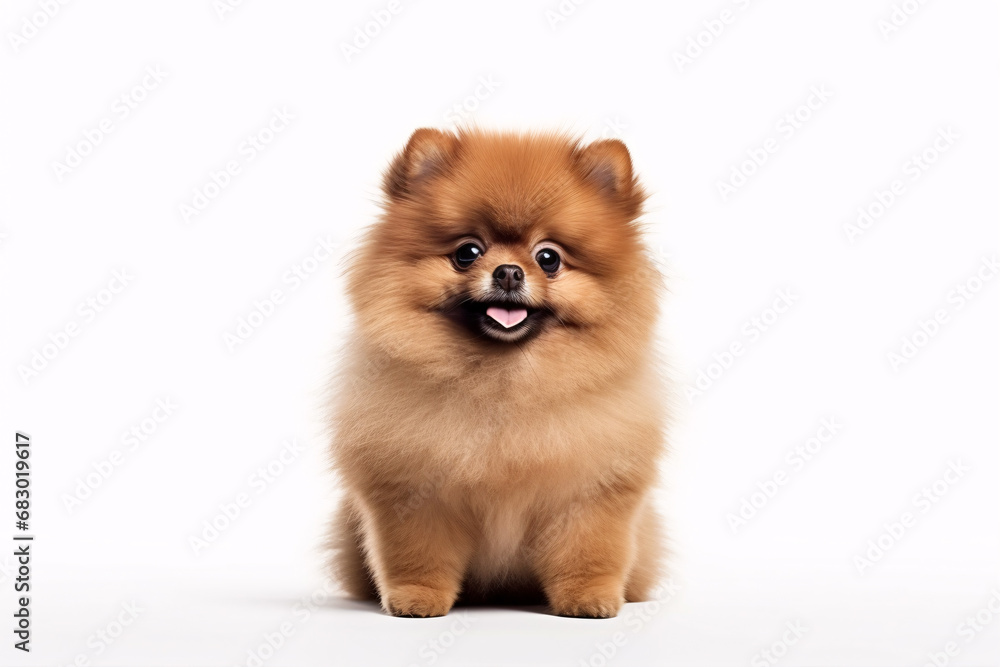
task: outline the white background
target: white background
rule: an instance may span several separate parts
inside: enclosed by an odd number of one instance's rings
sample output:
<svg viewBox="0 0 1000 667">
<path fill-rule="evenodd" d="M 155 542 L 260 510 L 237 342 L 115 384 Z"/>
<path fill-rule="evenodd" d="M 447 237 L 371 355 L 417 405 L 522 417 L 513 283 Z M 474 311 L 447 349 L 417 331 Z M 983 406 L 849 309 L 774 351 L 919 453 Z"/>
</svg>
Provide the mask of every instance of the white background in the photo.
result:
<svg viewBox="0 0 1000 667">
<path fill-rule="evenodd" d="M 893 16 L 892 0 L 838 2 L 517 2 L 403 1 L 389 23 L 348 59 L 343 50 L 388 3 L 246 2 L 221 16 L 214 2 L 68 2 L 46 18 L 40 1 L 5 1 L 0 19 L 0 319 L 3 534 L 13 533 L 13 436 L 17 428 L 33 436 L 33 652 L 12 650 L 12 547 L 1 549 L 2 664 L 210 665 L 261 664 L 922 665 L 954 641 L 950 665 L 994 665 L 1000 652 L 1000 618 L 986 607 L 998 590 L 998 286 L 984 264 L 997 253 L 998 8 L 993 2 L 901 2 L 912 13 L 886 36 L 878 25 Z M 662 331 L 682 390 L 703 371 L 715 377 L 693 401 L 681 394 L 660 498 L 672 544 L 672 585 L 660 604 L 628 605 L 618 620 L 557 619 L 538 609 L 472 609 L 441 619 L 396 619 L 332 595 L 305 618 L 297 604 L 326 585 L 318 547 L 337 491 L 324 463 L 323 387 L 349 323 L 339 276 L 343 253 L 375 214 L 381 169 L 414 129 L 462 119 L 488 127 L 567 129 L 585 137 L 618 136 L 626 142 L 651 196 L 647 217 L 650 245 L 670 277 Z M 253 501 L 197 556 L 188 541 L 242 492 Z M 275 289 L 284 299 L 235 351 L 224 338 Z M 844 229 L 898 178 L 901 193 L 853 243 Z M 772 137 L 776 150 L 725 201 L 717 186 Z M 815 435 L 825 417 L 843 425 L 809 462 L 797 469 L 785 456 Z M 180 213 L 231 159 L 241 171 L 194 217 Z M 267 126 L 276 108 L 295 118 L 249 161 L 240 145 Z M 250 478 L 292 439 L 305 449 L 263 488 Z M 159 398 L 178 406 L 132 451 L 121 434 L 151 418 Z M 117 449 L 121 464 L 72 510 L 65 501 Z M 952 462 L 968 469 L 925 511 L 913 498 L 946 474 Z M 727 518 L 761 486 L 774 492 L 736 532 Z M 109 645 L 98 638 L 132 602 L 142 611 Z M 887 356 L 916 335 L 919 351 L 896 369 Z M 870 568 L 857 563 L 879 537 L 888 548 Z M 55 165 L 76 149 L 89 154 L 60 178 Z M 312 263 L 318 240 L 340 244 L 335 257 Z M 897 539 L 882 535 L 906 511 L 915 518 Z M 914 180 L 911 160 L 928 149 L 935 161 Z M 779 289 L 793 295 L 793 306 L 771 321 Z M 929 338 L 917 333 L 941 309 L 946 319 Z M 112 128 L 94 148 L 85 144 L 104 118 Z M 102 292 L 121 269 L 130 279 L 118 293 Z M 931 149 L 940 129 L 956 136 L 942 153 Z M 298 286 L 286 274 L 303 264 L 315 270 Z M 778 123 L 798 111 L 802 123 L 791 136 Z M 984 608 L 980 632 L 959 626 Z M 166 74 L 139 90 L 148 67 Z M 831 96 L 805 107 L 814 86 Z M 738 341 L 744 347 L 730 363 L 723 353 Z M 751 339 L 754 317 L 772 322 Z M 106 301 L 92 319 L 85 300 Z M 123 119 L 121 95 L 135 106 Z"/>
</svg>

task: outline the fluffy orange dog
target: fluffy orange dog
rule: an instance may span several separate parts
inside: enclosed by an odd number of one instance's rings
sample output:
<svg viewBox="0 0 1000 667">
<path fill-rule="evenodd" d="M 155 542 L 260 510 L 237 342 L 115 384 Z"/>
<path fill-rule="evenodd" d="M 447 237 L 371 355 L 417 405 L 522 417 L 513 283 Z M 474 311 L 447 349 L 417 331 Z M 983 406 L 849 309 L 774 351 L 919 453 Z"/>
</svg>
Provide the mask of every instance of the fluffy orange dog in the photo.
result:
<svg viewBox="0 0 1000 667">
<path fill-rule="evenodd" d="M 658 576 L 660 553 L 658 521 L 649 498 L 662 448 L 661 387 L 652 349 L 660 279 L 645 252 L 637 222 L 645 196 L 633 173 L 629 152 L 619 140 L 605 140 L 583 146 L 563 135 L 496 133 L 465 129 L 455 134 L 421 128 L 386 172 L 384 214 L 368 233 L 348 271 L 348 293 L 358 320 L 337 387 L 333 458 L 347 491 L 334 525 L 335 570 L 347 591 L 357 597 L 378 597 L 387 612 L 405 616 L 445 615 L 457 601 L 545 598 L 557 615 L 613 617 L 625 601 L 644 600 Z"/>
</svg>

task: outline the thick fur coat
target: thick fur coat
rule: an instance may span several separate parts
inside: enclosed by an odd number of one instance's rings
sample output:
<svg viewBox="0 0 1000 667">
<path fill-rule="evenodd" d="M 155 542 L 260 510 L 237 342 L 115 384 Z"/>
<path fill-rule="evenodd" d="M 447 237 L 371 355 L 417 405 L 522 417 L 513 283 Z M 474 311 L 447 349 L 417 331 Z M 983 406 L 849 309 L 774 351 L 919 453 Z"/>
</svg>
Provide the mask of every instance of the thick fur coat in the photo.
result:
<svg viewBox="0 0 1000 667">
<path fill-rule="evenodd" d="M 661 279 L 644 248 L 638 223 L 645 195 L 633 173 L 629 152 L 619 140 L 603 140 L 585 146 L 561 134 L 524 134 L 463 130 L 453 133 L 424 129 L 416 131 L 384 176 L 385 208 L 350 262 L 346 287 L 357 322 L 335 385 L 333 461 L 345 491 L 333 528 L 334 568 L 346 591 L 355 596 L 377 598 L 388 613 L 412 616 L 443 616 L 459 600 L 546 600 L 557 615 L 613 617 L 624 602 L 647 598 L 661 569 L 660 529 L 650 498 L 663 445 L 662 391 L 653 348 Z"/>
</svg>

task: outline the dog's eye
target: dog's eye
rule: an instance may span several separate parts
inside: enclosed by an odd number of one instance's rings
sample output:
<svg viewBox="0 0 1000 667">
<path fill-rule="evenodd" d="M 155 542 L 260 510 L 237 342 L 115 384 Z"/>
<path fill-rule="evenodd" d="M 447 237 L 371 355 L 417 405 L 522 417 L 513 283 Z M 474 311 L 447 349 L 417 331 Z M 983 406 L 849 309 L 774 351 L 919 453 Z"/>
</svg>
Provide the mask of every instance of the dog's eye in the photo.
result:
<svg viewBox="0 0 1000 667">
<path fill-rule="evenodd" d="M 550 274 L 554 273 L 560 268 L 560 256 L 553 249 L 541 249 L 536 255 L 535 259 L 542 270 Z"/>
<path fill-rule="evenodd" d="M 466 243 L 459 247 L 454 254 L 454 263 L 460 268 L 465 269 L 472 265 L 483 253 L 482 249 L 474 243 Z"/>
</svg>

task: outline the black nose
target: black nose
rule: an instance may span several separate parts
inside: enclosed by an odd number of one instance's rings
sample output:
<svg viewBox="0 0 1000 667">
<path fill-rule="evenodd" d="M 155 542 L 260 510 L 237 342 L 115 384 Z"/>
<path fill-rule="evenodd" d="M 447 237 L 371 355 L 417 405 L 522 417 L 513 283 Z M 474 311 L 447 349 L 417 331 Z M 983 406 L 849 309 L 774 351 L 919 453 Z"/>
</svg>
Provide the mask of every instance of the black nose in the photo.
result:
<svg viewBox="0 0 1000 667">
<path fill-rule="evenodd" d="M 506 291 L 513 291 L 519 288 L 523 282 L 524 278 L 523 270 L 519 266 L 510 264 L 499 265 L 494 271 L 493 274 L 494 281 L 497 286 Z"/>
</svg>

